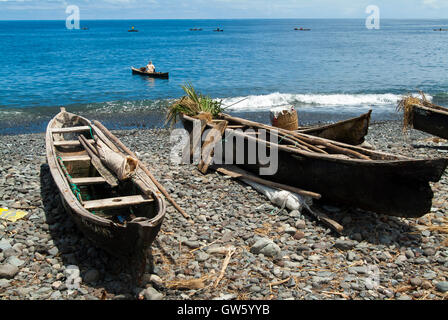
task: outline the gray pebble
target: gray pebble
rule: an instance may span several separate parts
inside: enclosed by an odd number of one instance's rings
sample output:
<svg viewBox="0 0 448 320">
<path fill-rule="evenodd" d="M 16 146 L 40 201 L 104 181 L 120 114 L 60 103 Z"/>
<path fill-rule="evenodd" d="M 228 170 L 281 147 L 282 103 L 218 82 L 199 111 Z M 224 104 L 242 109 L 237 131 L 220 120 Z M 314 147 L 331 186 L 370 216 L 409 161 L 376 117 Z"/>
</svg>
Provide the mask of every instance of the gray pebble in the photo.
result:
<svg viewBox="0 0 448 320">
<path fill-rule="evenodd" d="M 0 278 L 10 279 L 14 277 L 19 271 L 19 269 L 17 266 L 9 264 L 2 264 L 4 265 L 0 265 Z"/>
<path fill-rule="evenodd" d="M 443 282 L 438 282 L 436 285 L 437 290 L 443 293 L 447 292 L 448 290 L 448 281 L 441 281 Z"/>
<path fill-rule="evenodd" d="M 348 240 L 337 240 L 335 244 L 334 245 L 335 248 L 342 250 L 349 250 L 353 249 L 356 245 L 357 244 L 352 241 Z"/>
</svg>

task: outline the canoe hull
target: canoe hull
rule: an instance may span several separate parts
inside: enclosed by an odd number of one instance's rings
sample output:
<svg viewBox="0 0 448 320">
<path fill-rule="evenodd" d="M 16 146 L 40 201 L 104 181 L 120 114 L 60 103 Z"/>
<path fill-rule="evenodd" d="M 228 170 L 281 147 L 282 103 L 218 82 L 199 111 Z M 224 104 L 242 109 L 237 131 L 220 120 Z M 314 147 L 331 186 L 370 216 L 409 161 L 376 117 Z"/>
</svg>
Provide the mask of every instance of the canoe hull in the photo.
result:
<svg viewBox="0 0 448 320">
<path fill-rule="evenodd" d="M 138 69 L 134 68 L 132 68 L 132 73 L 134 74 L 143 75 L 141 76 L 146 76 L 154 78 L 158 78 L 167 79 L 169 78 L 169 73 L 150 73 L 144 72 Z"/>
<path fill-rule="evenodd" d="M 431 207 L 433 194 L 428 181 L 439 181 L 448 163 L 448 159 L 426 160 L 364 160 L 342 159 L 290 152 L 278 149 L 278 170 L 273 174 L 262 178 L 322 194 L 322 200 L 345 205 L 387 215 L 405 217 L 419 217 L 429 212 Z M 237 150 L 234 143 L 233 147 L 234 163 L 258 176 L 263 165 L 257 155 L 256 164 L 249 164 L 247 160 L 248 148 L 247 139 L 245 139 L 244 150 Z M 185 129 L 191 133 L 193 123 L 184 117 L 183 121 Z M 239 151 L 245 153 L 244 162 L 236 162 L 236 155 Z M 232 129 L 226 129 L 226 141 L 232 136 Z M 225 146 L 223 141 L 223 154 L 225 154 Z"/>
<path fill-rule="evenodd" d="M 155 239 L 161 228 L 161 223 L 153 228 L 146 228 L 134 223 L 130 223 L 124 228 L 111 223 L 110 225 L 103 225 L 95 223 L 79 214 L 79 211 L 68 203 L 60 193 L 61 200 L 66 211 L 71 217 L 80 231 L 93 243 L 110 254 L 119 258 L 132 259 L 141 258 L 145 254 L 145 250 L 150 246 Z"/>
<path fill-rule="evenodd" d="M 370 110 L 369 112 L 358 117 L 328 125 L 312 127 L 310 128 L 296 130 L 299 132 L 316 136 L 327 139 L 341 142 L 353 145 L 357 145 L 362 144 L 365 140 L 365 136 L 367 135 L 372 111 Z"/>
<path fill-rule="evenodd" d="M 448 112 L 445 112 L 428 108 L 422 108 L 414 105 L 413 110 L 413 128 L 442 138 L 444 139 L 448 139 Z"/>
<path fill-rule="evenodd" d="M 72 155 L 78 155 L 83 151 L 76 151 L 70 147 L 56 147 L 53 129 L 65 125 L 65 119 L 71 118 L 76 122 L 76 126 L 85 126 L 91 124 L 87 119 L 65 112 L 61 112 L 49 122 L 46 134 L 46 150 L 47 160 L 52 177 L 66 211 L 71 217 L 81 232 L 98 247 L 117 257 L 127 259 L 138 259 L 136 261 L 145 256 L 146 249 L 150 246 L 155 239 L 159 231 L 165 215 L 166 207 L 164 199 L 159 196 L 157 189 L 143 171 L 138 167 L 136 173 L 137 177 L 119 185 L 114 192 L 128 192 L 128 185 L 138 191 L 140 185 L 144 185 L 145 193 L 152 196 L 154 200 L 147 204 L 140 204 L 132 207 L 137 217 L 123 224 L 117 223 L 96 213 L 86 210 L 71 189 L 70 183 L 59 163 L 58 158 L 62 160 L 65 154 Z M 83 170 L 91 172 L 93 168 L 89 166 L 89 161 L 83 163 L 65 163 L 65 167 L 74 176 Z M 109 194 L 110 186 L 101 186 L 95 191 Z M 99 128 L 91 128 L 90 134 L 97 136 Z M 124 209 L 118 209 L 116 214 L 124 213 Z"/>
</svg>

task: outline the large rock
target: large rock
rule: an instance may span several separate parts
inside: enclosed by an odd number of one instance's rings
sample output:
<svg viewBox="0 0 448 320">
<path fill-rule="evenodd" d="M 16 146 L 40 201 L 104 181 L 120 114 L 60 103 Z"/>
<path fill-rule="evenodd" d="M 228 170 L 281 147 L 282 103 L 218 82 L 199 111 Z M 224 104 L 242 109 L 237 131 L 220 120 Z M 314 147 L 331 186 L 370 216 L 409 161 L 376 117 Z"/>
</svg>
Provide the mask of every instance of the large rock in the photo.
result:
<svg viewBox="0 0 448 320">
<path fill-rule="evenodd" d="M 163 298 L 163 294 L 159 293 L 157 290 L 152 287 L 148 287 L 145 291 L 144 289 L 144 296 L 146 300 L 162 300 Z"/>
<path fill-rule="evenodd" d="M 273 241 L 267 238 L 261 238 L 251 247 L 250 252 L 256 254 L 262 254 L 269 257 L 275 258 L 279 256 L 281 251 L 280 247 L 273 242 Z"/>
<path fill-rule="evenodd" d="M 9 279 L 13 278 L 19 271 L 19 268 L 16 266 L 9 264 L 3 264 L 5 265 L 0 265 L 0 278 L 4 278 Z"/>
</svg>

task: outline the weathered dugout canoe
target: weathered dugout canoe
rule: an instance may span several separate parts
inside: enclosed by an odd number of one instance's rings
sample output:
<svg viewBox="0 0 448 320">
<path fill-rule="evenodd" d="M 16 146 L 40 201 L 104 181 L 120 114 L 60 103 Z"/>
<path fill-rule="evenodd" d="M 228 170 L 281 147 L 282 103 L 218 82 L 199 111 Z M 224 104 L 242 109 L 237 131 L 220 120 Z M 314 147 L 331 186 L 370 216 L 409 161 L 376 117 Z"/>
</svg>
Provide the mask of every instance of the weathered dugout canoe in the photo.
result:
<svg viewBox="0 0 448 320">
<path fill-rule="evenodd" d="M 363 143 L 367 134 L 371 116 L 372 109 L 365 114 L 361 115 L 361 116 L 338 122 L 332 124 L 320 126 L 315 126 L 307 128 L 297 130 L 297 132 L 311 135 L 316 136 L 327 139 L 341 142 L 353 145 L 358 145 Z"/>
<path fill-rule="evenodd" d="M 163 73 L 159 72 L 149 73 L 133 67 L 131 67 L 132 71 L 133 74 L 137 74 L 146 76 L 154 78 L 159 78 L 168 79 L 169 77 L 169 73 Z"/>
<path fill-rule="evenodd" d="M 146 256 L 145 252 L 157 236 L 164 218 L 166 209 L 165 201 L 152 181 L 139 165 L 130 179 L 122 181 L 116 180 L 118 185 L 114 186 L 107 182 L 110 177 L 105 178 L 104 174 L 100 174 L 95 163 L 78 138 L 80 136 L 85 137 L 91 146 L 95 146 L 99 139 L 112 148 L 121 152 L 120 148 L 105 136 L 103 132 L 86 118 L 67 112 L 64 109 L 49 122 L 46 133 L 46 151 L 48 164 L 52 175 L 60 194 L 65 209 L 75 222 L 78 228 L 96 245 L 104 249 L 113 255 L 124 258 L 134 258 L 138 259 Z"/>
<path fill-rule="evenodd" d="M 435 107 L 424 106 L 418 105 L 412 105 L 412 125 L 414 129 L 422 131 L 448 140 L 448 109 L 439 106 Z"/>
<path fill-rule="evenodd" d="M 233 143 L 234 163 L 255 174 L 259 174 L 260 160 L 257 155 L 255 164 L 247 164 L 248 142 L 260 142 L 267 145 L 269 149 L 278 148 L 278 171 L 271 176 L 263 176 L 263 178 L 321 194 L 323 200 L 384 214 L 405 217 L 419 217 L 430 211 L 433 195 L 429 181 L 435 182 L 439 180 L 448 164 L 448 158 L 434 159 L 414 159 L 371 150 L 304 134 L 275 128 L 271 126 L 230 116 L 222 113 L 218 119 L 213 122 L 225 120 L 229 123 L 223 141 L 223 154 L 225 154 L 225 141 L 231 141 L 238 137 L 244 139 L 244 150 L 237 150 Z M 182 119 L 185 129 L 191 132 L 195 119 L 184 115 Z M 261 129 L 266 129 L 268 133 L 265 141 L 256 137 Z M 245 156 L 242 164 L 235 163 L 237 152 L 243 152 Z M 268 142 L 271 134 L 278 135 L 279 144 Z M 245 129 L 253 129 L 255 133 L 244 133 Z M 212 128 L 213 123 L 209 123 L 207 127 Z"/>
</svg>

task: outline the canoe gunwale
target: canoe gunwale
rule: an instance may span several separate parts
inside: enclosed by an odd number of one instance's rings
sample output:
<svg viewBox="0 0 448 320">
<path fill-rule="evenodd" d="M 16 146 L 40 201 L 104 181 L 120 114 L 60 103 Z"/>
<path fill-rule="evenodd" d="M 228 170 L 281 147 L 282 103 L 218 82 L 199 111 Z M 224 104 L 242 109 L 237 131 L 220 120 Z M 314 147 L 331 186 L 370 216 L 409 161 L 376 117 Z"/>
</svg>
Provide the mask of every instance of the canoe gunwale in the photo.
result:
<svg viewBox="0 0 448 320">
<path fill-rule="evenodd" d="M 443 116 L 448 116 L 448 108 L 445 110 L 433 108 L 428 107 L 415 104 L 413 104 L 412 107 L 414 108 L 418 108 L 423 110 L 440 114 L 445 115 Z"/>
</svg>

